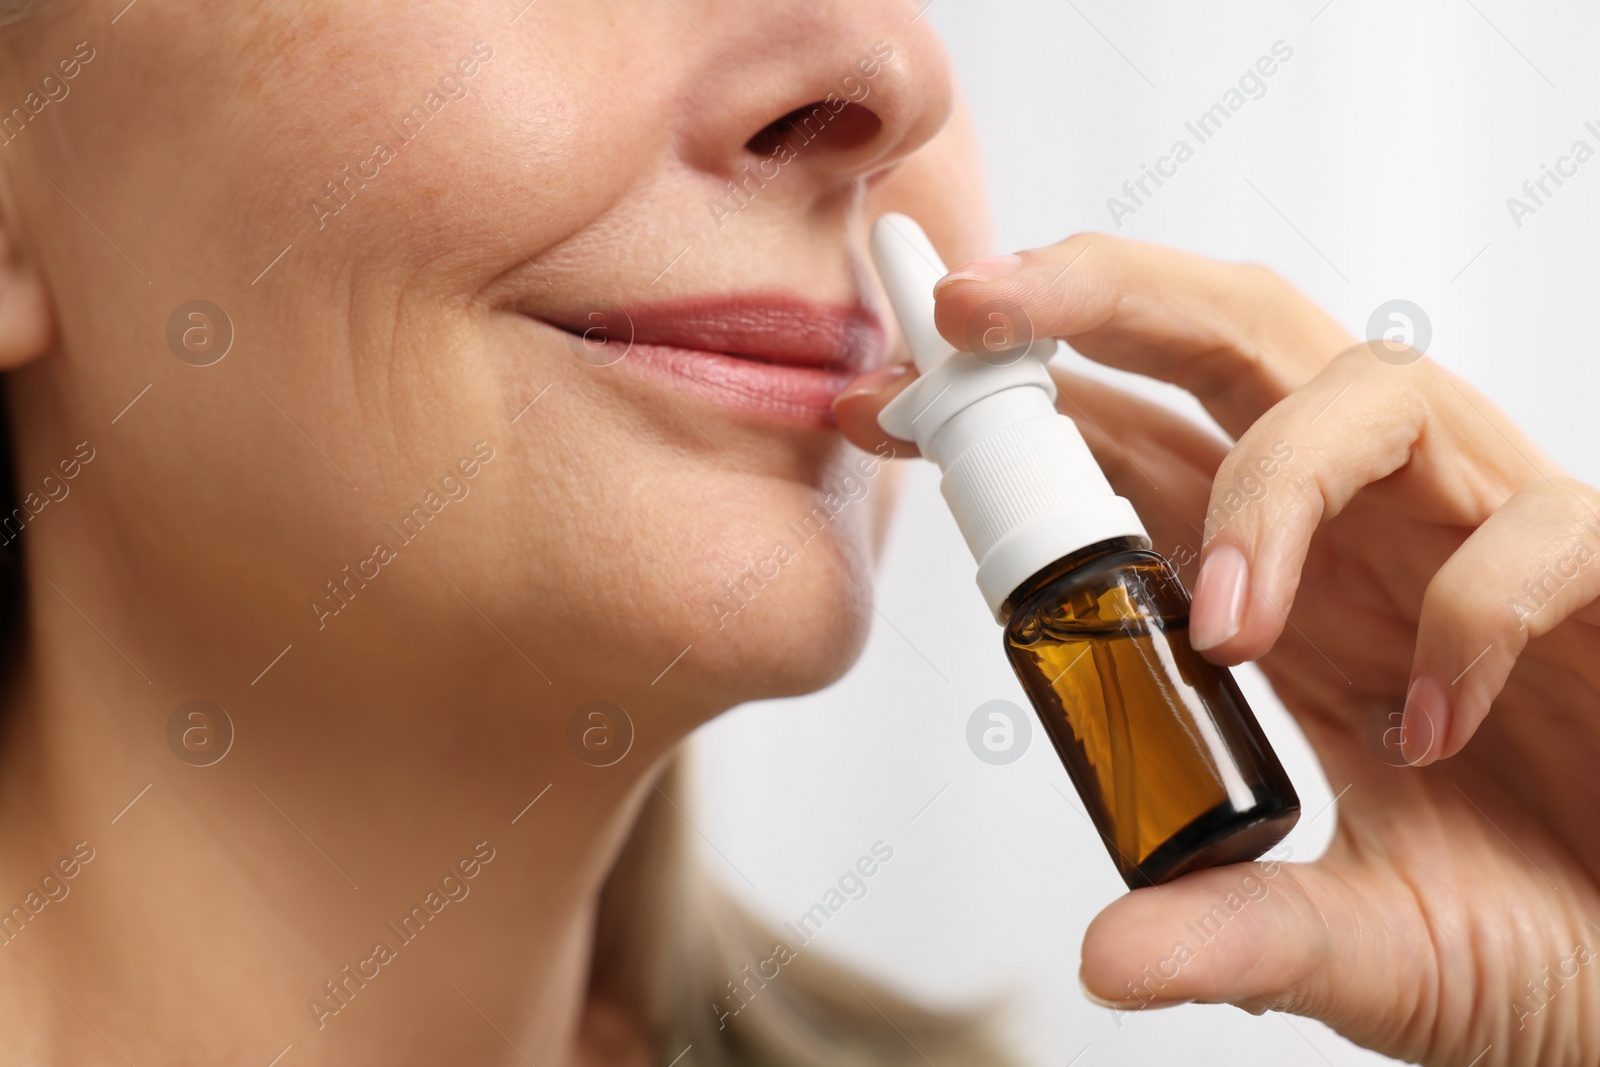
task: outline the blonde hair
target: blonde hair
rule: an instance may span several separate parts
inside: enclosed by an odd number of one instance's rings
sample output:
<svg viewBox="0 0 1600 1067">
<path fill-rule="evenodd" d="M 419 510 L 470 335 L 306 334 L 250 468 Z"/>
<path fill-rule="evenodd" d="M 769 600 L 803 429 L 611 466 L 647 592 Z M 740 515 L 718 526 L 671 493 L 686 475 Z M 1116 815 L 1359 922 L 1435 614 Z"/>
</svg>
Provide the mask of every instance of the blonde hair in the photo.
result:
<svg viewBox="0 0 1600 1067">
<path fill-rule="evenodd" d="M 939 1010 L 920 1004 L 812 949 L 800 950 L 699 870 L 692 856 L 686 812 L 687 757 L 680 751 L 647 802 L 604 888 L 594 946 L 591 991 L 630 1011 L 648 1027 L 661 1063 L 669 1063 L 690 1048 L 684 1067 L 919 1067 L 931 1061 L 943 1067 L 1000 1067 L 1017 1062 L 1000 1047 L 991 1027 L 992 1009 Z M 725 1015 L 729 981 L 737 982 L 750 966 L 773 956 L 775 945 L 788 950 L 777 977 L 763 983 L 747 1009 Z"/>
<path fill-rule="evenodd" d="M 19 23 L 35 13 L 43 4 L 45 0 L 0 0 L 0 29 Z"/>
</svg>

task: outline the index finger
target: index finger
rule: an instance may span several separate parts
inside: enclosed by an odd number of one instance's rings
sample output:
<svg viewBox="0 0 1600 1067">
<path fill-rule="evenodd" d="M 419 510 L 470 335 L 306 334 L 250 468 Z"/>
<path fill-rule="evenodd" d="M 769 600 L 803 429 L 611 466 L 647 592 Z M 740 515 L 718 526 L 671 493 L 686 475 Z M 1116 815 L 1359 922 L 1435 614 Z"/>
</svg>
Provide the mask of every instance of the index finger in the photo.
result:
<svg viewBox="0 0 1600 1067">
<path fill-rule="evenodd" d="M 973 261 L 951 272 L 937 286 L 936 321 L 941 333 L 959 350 L 984 351 L 983 336 L 1001 318 L 1013 332 L 1061 338 L 1092 360 L 1176 384 L 1195 394 L 1223 427 L 1235 437 L 1275 403 L 1317 374 L 1333 357 L 1356 342 L 1334 320 L 1275 273 L 1253 264 L 1230 264 L 1166 248 L 1102 234 L 1080 234 L 1045 248 Z"/>
</svg>

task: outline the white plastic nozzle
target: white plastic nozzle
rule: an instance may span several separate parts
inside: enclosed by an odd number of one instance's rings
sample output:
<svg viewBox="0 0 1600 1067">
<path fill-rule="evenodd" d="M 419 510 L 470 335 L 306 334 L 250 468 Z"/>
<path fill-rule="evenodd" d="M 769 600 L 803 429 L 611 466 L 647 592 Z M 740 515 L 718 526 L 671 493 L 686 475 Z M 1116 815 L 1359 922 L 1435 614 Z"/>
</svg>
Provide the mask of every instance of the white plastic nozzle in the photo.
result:
<svg viewBox="0 0 1600 1067">
<path fill-rule="evenodd" d="M 1064 556 L 1098 542 L 1126 536 L 1148 545 L 1147 533 L 1131 505 L 1112 490 L 1073 423 L 1054 409 L 1055 386 L 1045 366 L 1057 348 L 1055 340 L 1034 341 L 1006 352 L 977 354 L 955 350 L 935 329 L 933 285 L 947 270 L 918 223 L 903 214 L 885 214 L 875 224 L 871 244 L 874 260 L 920 376 L 880 412 L 879 424 L 890 436 L 911 441 L 943 470 L 942 492 L 978 564 L 977 582 L 992 612 L 1003 624 L 1007 600 L 1028 580 Z"/>
<path fill-rule="evenodd" d="M 903 214 L 889 213 L 882 216 L 873 229 L 871 239 L 873 257 L 917 369 L 924 374 L 928 372 L 956 350 L 937 331 L 934 321 L 934 285 L 948 270 L 919 224 Z"/>
</svg>

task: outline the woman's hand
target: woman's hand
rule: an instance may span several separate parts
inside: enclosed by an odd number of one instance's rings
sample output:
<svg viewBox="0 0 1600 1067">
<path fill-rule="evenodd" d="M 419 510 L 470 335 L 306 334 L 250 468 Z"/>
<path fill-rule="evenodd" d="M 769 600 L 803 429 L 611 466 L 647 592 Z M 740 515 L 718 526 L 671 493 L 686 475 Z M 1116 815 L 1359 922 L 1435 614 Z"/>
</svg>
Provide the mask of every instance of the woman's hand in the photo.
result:
<svg viewBox="0 0 1600 1067">
<path fill-rule="evenodd" d="M 1315 1016 L 1360 1043 L 1398 1057 L 1438 1064 L 1590 1064 L 1600 1059 L 1600 639 L 1600 492 L 1563 474 L 1481 394 L 1418 352 L 1358 343 L 1275 274 L 1099 235 L 1080 235 L 1050 248 L 974 262 L 948 276 L 937 293 L 940 331 L 964 349 L 974 318 L 1008 306 L 1094 360 L 1175 383 L 1193 392 L 1237 442 L 1232 448 L 1186 420 L 1093 380 L 1058 372 L 1062 410 L 1074 417 L 1119 492 L 1133 500 L 1159 549 L 1181 561 L 1200 549 L 1190 634 L 1219 663 L 1256 659 L 1317 750 L 1340 801 L 1339 826 L 1326 856 L 1312 864 L 1249 864 L 1201 872 L 1120 898 L 1092 922 L 1084 942 L 1082 979 L 1094 998 L 1130 1008 L 1194 999 Z M 837 402 L 840 425 L 860 445 L 882 441 L 875 413 L 910 380 L 904 371 L 867 375 Z"/>
</svg>

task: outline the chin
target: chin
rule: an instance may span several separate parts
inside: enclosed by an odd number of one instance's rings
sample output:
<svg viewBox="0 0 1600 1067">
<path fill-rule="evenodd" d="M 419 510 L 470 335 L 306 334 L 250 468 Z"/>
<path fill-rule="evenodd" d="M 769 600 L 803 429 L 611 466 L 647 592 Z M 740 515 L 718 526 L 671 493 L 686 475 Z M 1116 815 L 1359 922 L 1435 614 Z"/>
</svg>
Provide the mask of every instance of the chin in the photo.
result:
<svg viewBox="0 0 1600 1067">
<path fill-rule="evenodd" d="M 724 707 L 753 700 L 798 695 L 824 688 L 842 676 L 860 655 L 871 629 L 873 572 L 863 530 L 826 531 L 806 541 L 803 527 L 763 538 L 757 549 L 746 552 L 737 568 L 719 569 L 691 584 L 698 592 L 684 600 L 690 605 L 698 683 Z"/>
<path fill-rule="evenodd" d="M 727 706 L 750 701 L 801 695 L 824 688 L 841 678 L 860 656 L 870 632 L 872 608 L 847 585 L 840 583 L 828 590 L 816 590 L 805 596 L 788 595 L 750 604 L 722 632 L 724 639 L 717 645 L 708 645 L 707 670 L 715 675 L 707 681 Z M 869 583 L 853 578 L 864 595 L 871 596 Z"/>
<path fill-rule="evenodd" d="M 607 493 L 616 519 L 599 535 L 585 530 L 586 570 L 603 562 L 603 573 L 594 573 L 595 603 L 628 603 L 631 610 L 596 621 L 613 632 L 595 648 L 629 647 L 639 664 L 676 664 L 665 677 L 652 682 L 659 667 L 640 675 L 637 696 L 719 710 L 745 701 L 810 693 L 835 681 L 858 659 L 870 631 L 877 537 L 895 487 L 886 456 L 851 449 L 836 437 L 824 447 L 795 459 L 793 448 L 758 439 L 768 453 L 744 452 L 735 460 L 750 477 L 732 471 L 727 456 L 645 460 L 637 449 L 622 478 Z M 612 669 L 611 686 L 631 689 Z"/>
</svg>

